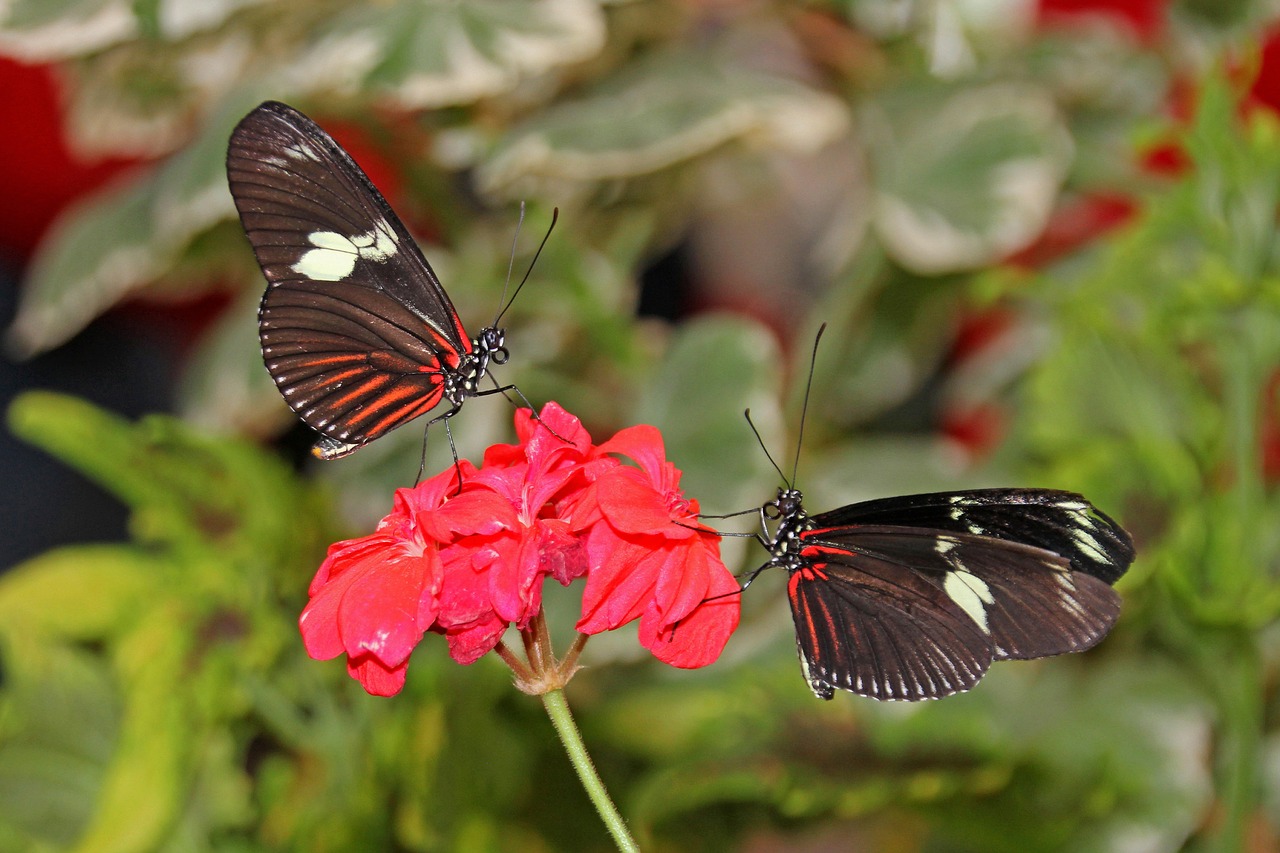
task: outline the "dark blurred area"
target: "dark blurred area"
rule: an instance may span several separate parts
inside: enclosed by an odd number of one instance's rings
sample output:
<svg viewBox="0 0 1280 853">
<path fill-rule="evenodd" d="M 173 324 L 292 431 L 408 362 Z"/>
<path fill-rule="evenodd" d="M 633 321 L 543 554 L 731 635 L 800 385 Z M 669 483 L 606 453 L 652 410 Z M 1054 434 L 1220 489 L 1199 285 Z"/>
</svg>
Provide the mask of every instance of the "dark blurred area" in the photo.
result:
<svg viewBox="0 0 1280 853">
<path fill-rule="evenodd" d="M 130 164 L 122 160 L 80 161 L 68 148 L 62 134 L 57 83 L 52 70 L 0 58 L 0 113 L 7 128 L 22 127 L 22 132 L 0 134 L 0 183 L 6 203 L 0 208 L 0 321 L 7 330 L 15 315 L 22 272 L 38 242 L 66 206 L 110 180 Z M 45 389 L 73 394 L 129 417 L 170 409 L 178 346 L 172 324 L 152 322 L 154 310 L 125 307 L 107 314 L 61 348 L 20 362 L 7 352 L 0 364 L 0 402 L 6 411 L 15 394 L 27 389 Z M 0 469 L 6 473 L 0 491 L 0 514 L 5 520 L 5 534 L 0 540 L 0 571 L 62 543 L 124 539 L 126 516 L 123 505 L 80 474 L 9 435 L 6 428 Z"/>
</svg>

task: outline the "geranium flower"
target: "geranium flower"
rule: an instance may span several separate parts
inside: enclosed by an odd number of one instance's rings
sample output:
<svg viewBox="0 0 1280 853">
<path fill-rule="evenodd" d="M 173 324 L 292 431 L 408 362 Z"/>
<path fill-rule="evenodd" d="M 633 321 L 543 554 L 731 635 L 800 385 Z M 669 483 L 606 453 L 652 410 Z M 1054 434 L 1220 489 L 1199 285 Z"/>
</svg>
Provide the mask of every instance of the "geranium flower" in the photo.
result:
<svg viewBox="0 0 1280 853">
<path fill-rule="evenodd" d="M 737 584 L 719 558 L 719 535 L 699 524 L 697 502 L 685 499 L 678 487 L 680 472 L 666 458 L 661 436 L 653 427 L 631 427 L 597 448 L 578 420 L 552 402 L 535 419 L 529 409 L 516 412 L 517 444 L 490 446 L 479 469 L 464 461 L 411 489 L 397 490 L 392 511 L 371 535 L 334 544 L 312 583 L 300 625 L 308 653 L 319 660 L 346 654 L 349 672 L 372 694 L 392 695 L 402 688 L 410 654 L 427 630 L 445 634 L 453 660 L 469 664 L 494 649 L 511 665 L 522 689 L 540 694 L 562 685 L 576 668 L 576 658 L 588 636 L 640 618 L 640 642 L 662 660 L 680 667 L 699 667 L 715 660 L 738 622 Z M 586 576 L 579 640 L 563 661 L 554 661 L 542 616 L 541 587 L 548 576 L 565 586 Z M 501 642 L 512 625 L 522 633 L 528 661 L 519 661 Z M 620 455 L 633 460 L 638 467 L 623 464 Z"/>
<path fill-rule="evenodd" d="M 427 628 L 436 621 L 443 570 L 435 542 L 427 536 L 418 519 L 419 512 L 457 486 L 456 469 L 452 468 L 410 490 L 397 490 L 393 510 L 371 535 L 336 543 L 330 549 L 309 588 L 311 599 L 298 621 L 308 655 L 325 660 L 346 653 L 349 673 L 375 695 L 393 695 L 403 686 L 408 658 Z"/>
<path fill-rule="evenodd" d="M 598 472 L 575 509 L 572 526 L 585 537 L 590 566 L 578 630 L 586 635 L 614 629 L 639 617 L 641 644 L 667 663 L 692 669 L 715 661 L 738 621 L 737 583 L 719 558 L 719 535 L 697 523 L 698 502 L 685 499 L 678 487 L 681 472 L 666 459 L 661 433 L 651 426 L 637 426 L 622 431 L 597 449 L 597 455 L 620 454 L 633 459 L 639 467 L 613 466 Z"/>
</svg>

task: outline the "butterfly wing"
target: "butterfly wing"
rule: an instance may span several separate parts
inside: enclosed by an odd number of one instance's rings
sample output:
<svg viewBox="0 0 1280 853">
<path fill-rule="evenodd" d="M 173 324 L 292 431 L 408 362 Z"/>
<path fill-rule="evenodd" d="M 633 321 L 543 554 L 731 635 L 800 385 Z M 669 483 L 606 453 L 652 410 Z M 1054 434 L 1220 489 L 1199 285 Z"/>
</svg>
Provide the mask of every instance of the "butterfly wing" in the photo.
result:
<svg viewBox="0 0 1280 853">
<path fill-rule="evenodd" d="M 892 497 L 853 504 L 813 517 L 819 527 L 835 528 L 856 525 L 895 525 L 989 537 L 1038 547 L 1066 558 L 1074 571 L 1086 573 L 1110 584 L 1122 576 L 1136 555 L 1131 537 L 1123 528 L 1077 493 L 1040 489 L 985 489 Z"/>
<path fill-rule="evenodd" d="M 887 525 L 821 526 L 834 512 L 813 517 L 818 526 L 802 533 L 804 567 L 792 574 L 789 590 L 802 662 L 814 693 L 828 699 L 834 687 L 882 699 L 934 699 L 971 688 L 994 660 L 1034 658 L 1088 649 L 1102 639 L 1119 616 L 1120 598 L 1106 582 L 1086 572 L 1074 570 L 1069 558 L 1031 545 L 988 536 Z"/>
<path fill-rule="evenodd" d="M 470 342 L 447 295 L 409 233 L 365 174 L 333 139 L 309 119 L 286 105 L 268 101 L 244 117 L 231 136 L 227 160 L 229 183 L 243 226 L 269 284 L 258 316 L 265 365 L 291 408 L 309 425 L 324 434 L 316 453 L 327 458 L 338 458 L 433 408 L 443 396 L 444 373 L 457 367 L 461 355 L 470 351 Z"/>
<path fill-rule="evenodd" d="M 788 589 L 796 630 L 798 650 L 804 674 L 816 697 L 830 700 L 836 688 L 879 699 L 915 700 L 940 697 L 972 688 L 987 670 L 993 658 L 991 641 L 961 607 L 921 575 L 901 565 L 874 557 L 862 557 L 841 549 L 811 549 L 808 564 L 790 574 Z"/>
</svg>

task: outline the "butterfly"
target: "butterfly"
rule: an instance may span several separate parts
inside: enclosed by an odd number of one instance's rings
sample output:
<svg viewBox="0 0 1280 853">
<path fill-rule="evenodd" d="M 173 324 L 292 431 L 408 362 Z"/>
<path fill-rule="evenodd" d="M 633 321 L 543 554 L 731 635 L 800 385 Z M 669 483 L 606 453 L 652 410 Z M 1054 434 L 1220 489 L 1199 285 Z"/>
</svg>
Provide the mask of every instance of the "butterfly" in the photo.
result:
<svg viewBox="0 0 1280 853">
<path fill-rule="evenodd" d="M 291 409 L 308 425 L 322 434 L 311 452 L 323 460 L 342 458 L 446 401 L 451 407 L 430 422 L 448 421 L 470 397 L 515 390 L 513 386 L 480 389 L 492 366 L 508 362 L 504 330 L 495 323 L 469 338 L 450 299 L 412 237 L 369 178 L 331 136 L 303 114 L 285 104 L 266 101 L 242 119 L 231 135 L 227 157 L 228 183 L 244 229 L 268 283 L 257 317 L 265 366 Z"/>
<path fill-rule="evenodd" d="M 742 590 L 763 570 L 780 567 L 788 572 L 787 591 L 803 673 L 815 696 L 829 701 L 837 689 L 882 700 L 918 700 L 938 698 L 972 689 L 995 661 L 1037 658 L 1089 649 L 1104 638 L 1118 619 L 1121 601 L 1112 584 L 1124 574 L 1136 555 L 1132 539 L 1121 526 L 1077 493 L 1045 489 L 1000 488 L 910 495 L 859 502 L 810 516 L 804 509 L 802 493 L 779 471 L 787 485 L 758 510 L 763 531 L 753 535 L 769 552 L 769 560 L 748 575 Z"/>
<path fill-rule="evenodd" d="M 1120 614 L 1120 598 L 1111 585 L 1125 572 L 1135 556 L 1132 540 L 1123 528 L 1077 493 L 1043 489 L 990 489 L 912 495 L 860 502 L 811 516 L 804 511 L 801 492 L 788 486 L 760 510 L 762 517 L 777 520 L 773 536 L 762 539 L 771 556 L 763 568 L 780 567 L 789 573 L 787 592 L 795 624 L 798 652 L 805 677 L 816 697 L 830 700 L 836 688 L 879 699 L 914 700 L 937 698 L 972 689 L 995 660 L 1028 659 L 1086 650 L 1105 638 Z"/>
</svg>

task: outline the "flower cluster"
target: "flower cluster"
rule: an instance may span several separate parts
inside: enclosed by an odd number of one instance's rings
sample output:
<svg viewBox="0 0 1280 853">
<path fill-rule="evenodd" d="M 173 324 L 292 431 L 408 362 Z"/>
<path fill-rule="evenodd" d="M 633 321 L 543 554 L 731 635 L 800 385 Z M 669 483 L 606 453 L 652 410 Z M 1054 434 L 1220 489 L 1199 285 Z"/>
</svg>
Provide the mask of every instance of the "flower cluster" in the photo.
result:
<svg viewBox="0 0 1280 853">
<path fill-rule="evenodd" d="M 497 647 L 509 625 L 526 630 L 541 613 L 541 584 L 549 576 L 564 585 L 585 576 L 580 634 L 589 636 L 639 619 L 639 641 L 661 660 L 678 667 L 695 668 L 714 662 L 738 622 L 737 584 L 719 557 L 719 535 L 698 523 L 698 503 L 684 498 L 678 487 L 680 472 L 666 458 L 660 433 L 650 426 L 629 427 L 597 447 L 578 420 L 551 402 L 536 419 L 527 408 L 516 412 L 517 444 L 490 446 L 479 469 L 465 460 L 411 489 L 397 490 L 392 511 L 370 535 L 333 544 L 313 581 L 299 624 L 308 653 L 317 660 L 347 655 L 349 672 L 373 695 L 393 695 L 403 687 L 409 655 L 427 630 L 445 634 L 453 660 L 469 664 Z"/>
</svg>

